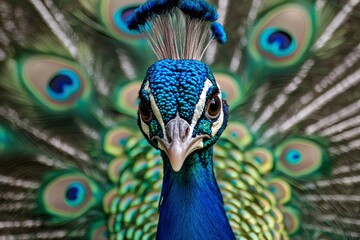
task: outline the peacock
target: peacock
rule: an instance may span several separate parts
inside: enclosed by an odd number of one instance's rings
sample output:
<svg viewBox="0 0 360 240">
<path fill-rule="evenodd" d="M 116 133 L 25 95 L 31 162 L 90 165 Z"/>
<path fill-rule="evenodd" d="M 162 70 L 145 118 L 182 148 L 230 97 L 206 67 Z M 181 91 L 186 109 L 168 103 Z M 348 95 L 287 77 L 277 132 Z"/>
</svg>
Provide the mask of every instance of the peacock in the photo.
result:
<svg viewBox="0 0 360 240">
<path fill-rule="evenodd" d="M 358 30 L 360 11 L 359 0 L 336 1 L 322 0 L 168 0 L 24 0 L 0 0 L 0 239 L 142 239 L 177 240 L 200 239 L 360 239 L 360 34 Z"/>
</svg>

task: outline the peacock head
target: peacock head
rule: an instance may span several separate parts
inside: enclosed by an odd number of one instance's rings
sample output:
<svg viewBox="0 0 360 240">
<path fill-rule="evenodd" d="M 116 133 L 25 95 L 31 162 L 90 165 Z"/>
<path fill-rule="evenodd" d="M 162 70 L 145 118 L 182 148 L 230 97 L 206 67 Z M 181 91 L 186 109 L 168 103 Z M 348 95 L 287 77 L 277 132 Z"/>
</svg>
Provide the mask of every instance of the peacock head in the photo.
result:
<svg viewBox="0 0 360 240">
<path fill-rule="evenodd" d="M 145 78 L 139 93 L 140 104 L 138 114 L 138 123 L 143 133 L 151 145 L 162 151 L 164 160 L 169 162 L 174 171 L 180 171 L 185 162 L 193 162 L 195 158 L 190 158 L 195 152 L 211 147 L 219 137 L 226 126 L 228 114 L 228 107 L 221 97 L 221 90 L 208 66 L 200 61 L 211 41 L 216 40 L 221 44 L 226 42 L 226 34 L 221 24 L 216 22 L 218 15 L 215 7 L 209 4 L 204 0 L 191 1 L 185 0 L 148 0 L 136 10 L 128 20 L 127 25 L 130 30 L 136 30 L 144 33 L 152 49 L 159 60 L 150 67 Z"/>
<path fill-rule="evenodd" d="M 228 115 L 228 107 L 225 101 L 222 99 L 220 87 L 216 82 L 210 68 L 205 64 L 196 60 L 175 60 L 165 59 L 157 62 L 150 67 L 139 92 L 139 97 L 140 101 L 138 113 L 138 123 L 144 135 L 151 145 L 161 150 L 167 157 L 174 172 L 178 172 L 189 157 L 197 151 L 211 147 L 216 141 L 222 133 L 226 126 Z"/>
</svg>

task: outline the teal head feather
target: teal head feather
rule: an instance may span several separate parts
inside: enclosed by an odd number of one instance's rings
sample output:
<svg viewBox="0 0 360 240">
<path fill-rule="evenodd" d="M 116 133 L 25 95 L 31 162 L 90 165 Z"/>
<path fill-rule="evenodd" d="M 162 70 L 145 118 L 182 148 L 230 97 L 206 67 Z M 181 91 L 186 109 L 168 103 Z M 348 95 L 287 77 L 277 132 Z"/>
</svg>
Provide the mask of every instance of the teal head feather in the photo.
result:
<svg viewBox="0 0 360 240">
<path fill-rule="evenodd" d="M 211 71 L 208 66 L 201 62 L 194 60 L 171 60 L 167 59 L 158 61 L 150 68 L 140 91 L 139 125 L 145 136 L 153 146 L 162 150 L 168 155 L 173 170 L 179 171 L 186 158 L 194 151 L 213 145 L 223 131 L 227 123 L 228 109 L 226 102 L 221 99 L 221 91 L 213 76 Z M 175 134 L 179 138 L 175 140 Z"/>
</svg>

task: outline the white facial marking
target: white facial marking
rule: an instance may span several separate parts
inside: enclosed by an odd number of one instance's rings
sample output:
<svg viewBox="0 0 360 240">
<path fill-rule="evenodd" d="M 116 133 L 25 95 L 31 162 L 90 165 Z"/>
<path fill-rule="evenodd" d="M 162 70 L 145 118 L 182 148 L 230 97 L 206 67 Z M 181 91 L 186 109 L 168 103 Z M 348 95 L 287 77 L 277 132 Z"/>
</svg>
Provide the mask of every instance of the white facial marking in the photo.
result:
<svg viewBox="0 0 360 240">
<path fill-rule="evenodd" d="M 164 133 L 165 133 L 165 125 L 162 118 L 160 110 L 157 106 L 154 97 L 150 91 L 150 98 L 151 106 L 153 113 L 157 119 Z"/>
<path fill-rule="evenodd" d="M 165 133 L 165 125 L 162 118 L 160 110 L 157 106 L 154 97 L 151 92 L 151 87 L 150 89 L 149 81 L 146 81 L 144 88 L 149 94 L 150 102 L 152 110 L 154 115 L 158 121 L 161 127 L 163 132 Z M 141 120 L 141 126 L 143 130 L 148 136 L 150 139 L 150 132 L 149 127 L 146 123 Z M 158 146 L 161 150 L 161 146 L 159 143 Z"/>
<path fill-rule="evenodd" d="M 140 117 L 140 121 L 141 127 L 143 131 L 149 139 L 150 137 L 150 132 L 149 127 Z"/>
<path fill-rule="evenodd" d="M 201 116 L 204 110 L 206 102 L 206 95 L 210 87 L 213 86 L 210 80 L 208 79 L 207 79 L 204 84 L 204 87 L 199 99 L 199 100 L 195 108 L 195 109 L 191 124 L 191 127 L 194 127 L 198 121 L 198 120 Z"/>
<path fill-rule="evenodd" d="M 144 89 L 148 92 L 150 93 L 149 81 L 147 80 L 145 83 Z"/>
</svg>

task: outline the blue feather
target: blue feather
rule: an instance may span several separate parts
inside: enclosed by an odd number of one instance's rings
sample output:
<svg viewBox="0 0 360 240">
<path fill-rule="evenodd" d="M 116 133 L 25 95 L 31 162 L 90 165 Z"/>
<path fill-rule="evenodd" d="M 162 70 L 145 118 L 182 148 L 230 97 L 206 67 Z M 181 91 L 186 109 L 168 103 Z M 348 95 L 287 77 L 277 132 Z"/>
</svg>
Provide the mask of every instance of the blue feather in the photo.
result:
<svg viewBox="0 0 360 240">
<path fill-rule="evenodd" d="M 195 19 L 199 19 L 201 20 L 215 22 L 218 18 L 218 14 L 214 6 L 213 6 L 202 0 L 196 1 L 186 0 L 184 0 L 180 2 L 180 4 L 179 8 L 187 15 Z"/>
<path fill-rule="evenodd" d="M 161 195 L 160 208 L 160 216 L 157 234 L 157 239 L 195 239 L 199 240 L 222 239 L 230 240 L 235 238 L 228 221 L 223 204 L 222 196 L 217 184 L 212 167 L 212 147 L 208 149 L 193 153 L 189 158 L 181 171 L 177 173 L 171 170 L 166 154 L 162 154 L 165 166 L 164 170 L 163 187 Z"/>
<path fill-rule="evenodd" d="M 185 14 L 191 18 L 200 20 L 213 22 L 218 19 L 218 14 L 214 6 L 210 5 L 206 1 L 202 0 L 197 1 L 183 0 L 149 0 L 135 10 L 133 14 L 127 21 L 127 23 L 129 30 L 135 30 L 140 31 L 142 27 L 144 27 L 148 21 L 155 17 L 159 15 L 165 14 L 171 11 L 176 7 L 178 7 Z"/>
<path fill-rule="evenodd" d="M 133 15 L 127 20 L 127 23 L 129 30 L 137 30 L 139 31 L 141 27 L 143 27 L 146 23 L 148 21 L 152 18 L 158 15 L 164 14 L 169 11 L 173 9 L 174 7 L 178 5 L 178 0 L 149 0 L 146 2 L 134 11 Z"/>
<path fill-rule="evenodd" d="M 220 23 L 216 22 L 213 22 L 211 25 L 211 29 L 215 38 L 219 44 L 225 44 L 227 40 L 227 37 L 223 27 Z"/>
</svg>

